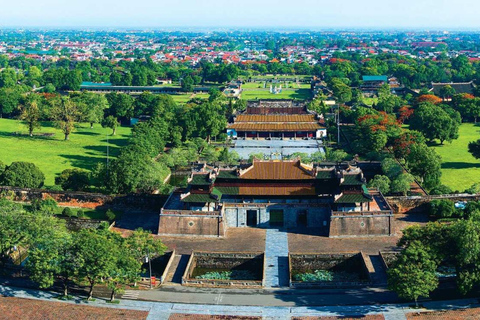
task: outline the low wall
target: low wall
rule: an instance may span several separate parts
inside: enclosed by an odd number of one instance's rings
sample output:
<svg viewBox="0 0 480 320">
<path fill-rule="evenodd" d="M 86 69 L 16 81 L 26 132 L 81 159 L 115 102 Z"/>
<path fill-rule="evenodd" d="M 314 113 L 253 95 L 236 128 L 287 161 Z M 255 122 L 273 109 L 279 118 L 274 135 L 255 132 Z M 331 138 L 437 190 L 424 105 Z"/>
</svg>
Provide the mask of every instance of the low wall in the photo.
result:
<svg viewBox="0 0 480 320">
<path fill-rule="evenodd" d="M 192 252 L 185 272 L 182 278 L 182 285 L 198 287 L 213 287 L 248 288 L 260 288 L 263 286 L 264 268 L 264 253 L 218 253 L 196 252 Z M 257 271 L 260 279 L 242 280 L 198 279 L 193 278 L 193 275 L 197 267 L 201 268 L 222 269 L 226 269 L 230 270 L 235 269 L 253 269 Z"/>
<path fill-rule="evenodd" d="M 417 196 L 391 197 L 386 197 L 387 202 L 388 202 L 394 211 L 394 213 L 423 213 L 427 211 L 426 205 L 433 200 L 443 199 L 447 199 L 455 202 L 462 201 L 480 201 L 480 194 L 470 195 L 472 194 L 455 194 L 453 195 L 445 195 Z"/>
<path fill-rule="evenodd" d="M 170 254 L 170 257 L 168 258 L 168 262 L 163 273 L 162 274 L 160 280 L 160 284 L 163 284 L 165 281 L 172 265 L 175 258 L 176 250 L 175 252 L 175 248 L 172 252 L 165 254 Z"/>
<path fill-rule="evenodd" d="M 169 197 L 165 195 L 143 194 L 115 195 L 108 195 L 96 193 L 58 191 L 39 189 L 19 188 L 4 186 L 0 186 L 0 194 L 5 196 L 14 201 L 26 202 L 30 202 L 35 199 L 41 199 L 52 198 L 57 201 L 60 206 L 64 206 L 84 208 L 94 209 L 100 207 L 111 207 L 121 209 L 131 207 L 138 209 L 144 209 L 159 210 Z"/>
<path fill-rule="evenodd" d="M 364 255 L 360 252 L 358 253 L 330 254 L 289 254 L 289 265 L 290 287 L 295 288 L 323 288 L 327 289 L 336 288 L 344 288 L 361 287 L 371 285 L 370 274 L 366 264 Z M 331 270 L 333 269 L 340 269 L 349 272 L 358 274 L 360 279 L 357 281 L 337 281 L 311 282 L 293 281 L 293 272 L 302 272 L 300 273 L 310 272 L 314 270 Z"/>
<path fill-rule="evenodd" d="M 191 215 L 160 215 L 158 233 L 159 235 L 182 236 L 200 236 L 221 237 L 225 237 L 225 224 L 221 216 Z"/>
<path fill-rule="evenodd" d="M 332 215 L 330 219 L 329 237 L 352 237 L 375 236 L 389 236 L 393 235 L 393 215 L 389 214 L 377 215 L 358 215 L 346 213 L 345 215 Z"/>
</svg>

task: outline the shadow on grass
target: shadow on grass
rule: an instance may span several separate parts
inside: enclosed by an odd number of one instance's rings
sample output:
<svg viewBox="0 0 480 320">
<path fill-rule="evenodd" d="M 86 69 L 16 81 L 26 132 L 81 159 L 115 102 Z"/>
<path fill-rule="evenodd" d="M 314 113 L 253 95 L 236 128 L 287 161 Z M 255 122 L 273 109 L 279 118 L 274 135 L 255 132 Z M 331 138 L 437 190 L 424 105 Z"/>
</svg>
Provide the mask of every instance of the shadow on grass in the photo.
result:
<svg viewBox="0 0 480 320">
<path fill-rule="evenodd" d="M 460 162 L 447 162 L 442 164 L 442 169 L 463 169 L 480 168 L 480 163 L 476 163 Z"/>
<path fill-rule="evenodd" d="M 87 131 L 79 132 L 78 131 L 73 133 L 76 135 L 80 135 L 93 136 L 99 136 L 100 134 L 96 132 L 89 132 Z"/>
<path fill-rule="evenodd" d="M 119 147 L 123 147 L 123 146 L 127 145 L 128 141 L 128 139 L 124 138 L 126 139 L 121 138 L 123 139 L 108 139 L 108 142 L 111 148 L 111 145 L 115 145 Z M 105 144 L 107 143 L 107 139 L 104 139 L 100 141 L 101 143 Z"/>
<path fill-rule="evenodd" d="M 90 170 L 94 168 L 96 164 L 102 161 L 105 161 L 103 157 L 99 158 L 99 157 L 90 156 L 72 155 L 60 154 L 59 156 L 63 158 L 68 159 L 73 167 Z"/>
<path fill-rule="evenodd" d="M 84 149 L 93 151 L 97 152 L 97 155 L 102 155 L 102 156 L 106 154 L 107 146 L 105 145 L 96 145 L 94 146 L 85 146 Z M 111 153 L 113 155 L 118 154 L 119 152 L 120 147 L 118 146 L 113 145 L 112 147 L 111 143 L 108 147 L 109 149 L 109 153 Z"/>
<path fill-rule="evenodd" d="M 41 132 L 34 132 L 34 136 L 30 137 L 27 132 L 20 132 L 20 131 L 16 134 L 12 132 L 0 131 L 0 137 L 15 138 L 27 140 L 47 140 L 56 141 L 60 140 L 55 137 L 55 134 L 51 135 L 44 135 L 43 136 Z"/>
</svg>

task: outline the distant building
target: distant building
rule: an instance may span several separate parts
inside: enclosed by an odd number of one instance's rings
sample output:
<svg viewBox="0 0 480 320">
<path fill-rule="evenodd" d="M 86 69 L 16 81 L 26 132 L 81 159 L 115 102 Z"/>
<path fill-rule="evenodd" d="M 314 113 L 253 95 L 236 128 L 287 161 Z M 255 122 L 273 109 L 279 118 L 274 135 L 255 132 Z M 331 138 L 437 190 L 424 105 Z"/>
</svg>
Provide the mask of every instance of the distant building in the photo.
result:
<svg viewBox="0 0 480 320">
<path fill-rule="evenodd" d="M 362 79 L 363 83 L 361 84 L 360 89 L 365 93 L 375 94 L 379 92 L 378 91 L 384 84 L 388 84 L 388 77 L 383 75 L 381 76 L 363 76 Z"/>
<path fill-rule="evenodd" d="M 361 168 L 348 164 L 325 164 L 315 167 L 304 164 L 298 160 L 282 161 L 267 161 L 255 160 L 250 165 L 234 168 L 215 168 L 204 166 L 202 170 L 192 173 L 188 180 L 188 187 L 173 192 L 161 210 L 159 222 L 159 234 L 182 235 L 223 236 L 228 228 L 237 227 L 268 227 L 277 226 L 290 228 L 303 227 L 317 228 L 323 230 L 326 236 L 336 237 L 366 235 L 393 235 L 393 217 L 392 210 L 380 192 L 375 189 L 368 189 Z"/>
<path fill-rule="evenodd" d="M 432 83 L 430 91 L 434 93 L 437 96 L 441 96 L 441 89 L 446 86 L 448 85 L 452 87 L 455 91 L 456 94 L 474 94 L 474 89 L 475 91 L 476 85 L 471 81 L 469 82 L 461 83 Z"/>
</svg>

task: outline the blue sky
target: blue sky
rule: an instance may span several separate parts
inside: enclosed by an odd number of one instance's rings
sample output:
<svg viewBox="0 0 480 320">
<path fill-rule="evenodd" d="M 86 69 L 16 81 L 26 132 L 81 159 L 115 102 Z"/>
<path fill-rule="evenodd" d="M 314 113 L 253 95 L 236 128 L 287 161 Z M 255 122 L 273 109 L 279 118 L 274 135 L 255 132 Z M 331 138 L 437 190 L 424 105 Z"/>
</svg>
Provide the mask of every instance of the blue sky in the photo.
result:
<svg viewBox="0 0 480 320">
<path fill-rule="evenodd" d="M 213 27 L 285 27 L 352 28 L 381 28 L 480 29 L 480 0 L 399 0 L 395 1 L 379 0 L 250 0 L 229 1 L 209 0 L 56 0 L 0 0 L 0 27 L 28 27 L 37 26 L 60 27 L 182 27 L 196 26 Z"/>
</svg>

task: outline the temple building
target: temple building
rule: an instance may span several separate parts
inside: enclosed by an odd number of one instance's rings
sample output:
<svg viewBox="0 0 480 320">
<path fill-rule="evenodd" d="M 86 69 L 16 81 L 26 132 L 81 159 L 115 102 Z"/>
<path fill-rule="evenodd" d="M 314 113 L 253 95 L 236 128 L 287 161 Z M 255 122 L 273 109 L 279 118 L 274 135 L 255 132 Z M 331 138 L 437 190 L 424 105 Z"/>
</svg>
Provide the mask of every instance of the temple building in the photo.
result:
<svg viewBox="0 0 480 320">
<path fill-rule="evenodd" d="M 188 180 L 188 187 L 174 191 L 161 210 L 159 224 L 159 234 L 180 235 L 223 236 L 228 228 L 255 227 L 318 228 L 324 234 L 332 237 L 386 235 L 392 235 L 392 210 L 380 192 L 375 189 L 368 189 L 361 169 L 353 165 L 336 165 L 326 164 L 314 167 L 302 163 L 298 160 L 282 161 L 269 161 L 255 160 L 250 165 L 233 168 L 213 168 L 205 166 L 200 170 L 192 173 Z"/>
<path fill-rule="evenodd" d="M 257 100 L 248 102 L 246 110 L 236 115 L 227 127 L 227 134 L 232 140 L 234 150 L 244 159 L 248 159 L 251 154 L 264 154 L 266 159 L 281 159 L 296 152 L 311 154 L 316 152 L 323 151 L 321 140 L 326 137 L 327 133 L 323 116 L 308 110 L 305 101 L 289 100 Z"/>
<path fill-rule="evenodd" d="M 307 110 L 305 102 L 299 102 L 292 100 L 260 100 L 258 101 L 250 101 L 245 112 L 234 117 L 233 122 L 228 125 L 227 130 L 227 135 L 233 139 L 238 138 L 262 138 L 266 139 L 279 138 L 283 139 L 288 138 L 303 138 L 320 139 L 326 136 L 326 131 L 323 118 L 313 112 Z"/>
</svg>

